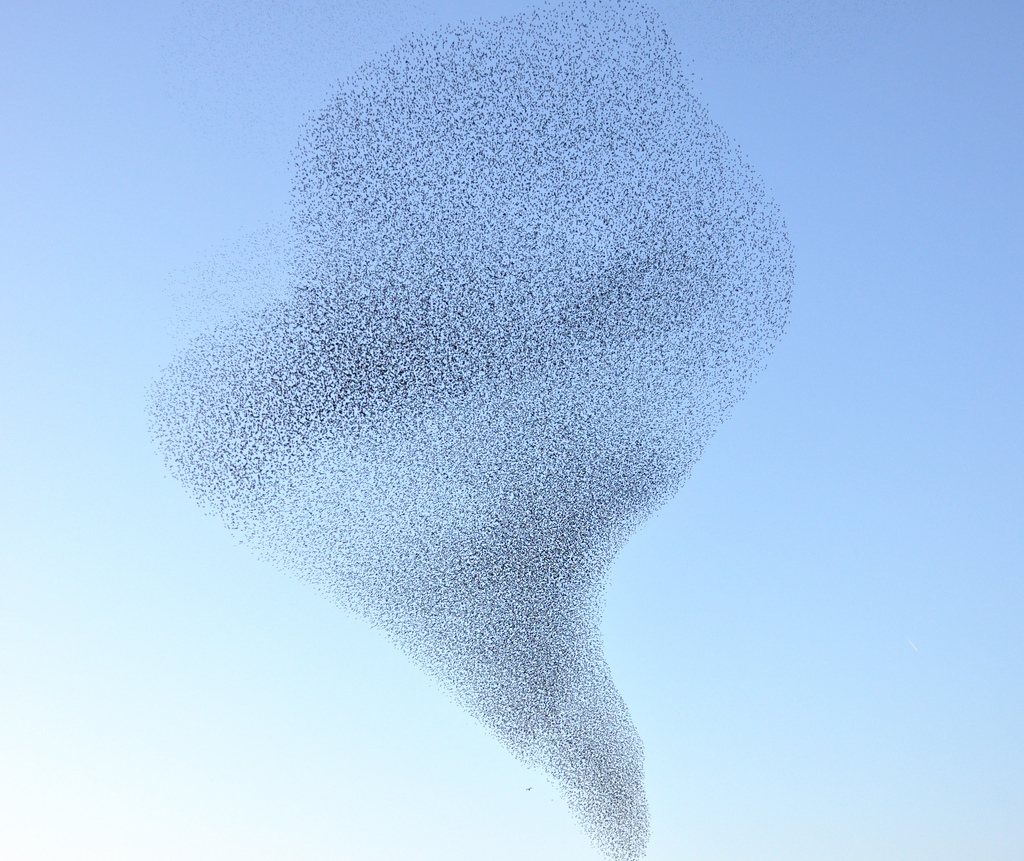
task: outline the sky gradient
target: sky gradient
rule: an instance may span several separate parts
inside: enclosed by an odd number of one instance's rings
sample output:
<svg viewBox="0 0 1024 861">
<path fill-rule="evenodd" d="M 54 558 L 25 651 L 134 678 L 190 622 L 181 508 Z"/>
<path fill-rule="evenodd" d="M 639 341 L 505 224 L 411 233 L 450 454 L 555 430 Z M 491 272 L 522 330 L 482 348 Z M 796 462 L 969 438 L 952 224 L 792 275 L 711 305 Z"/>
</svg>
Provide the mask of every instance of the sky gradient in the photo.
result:
<svg viewBox="0 0 1024 861">
<path fill-rule="evenodd" d="M 1024 58 L 1024 10 L 1016 3 L 726 3 L 663 7 L 666 28 L 692 66 L 694 90 L 760 173 L 786 219 L 797 262 L 789 329 L 757 382 L 710 444 L 679 496 L 634 537 L 613 567 L 603 631 L 611 669 L 645 744 L 652 859 L 1019 859 L 1024 851 L 1024 269 Z M 175 348 L 168 326 L 179 285 L 286 215 L 292 150 L 305 114 L 325 102 L 334 81 L 407 32 L 530 4 L 363 4 L 351 12 L 308 1 L 276 4 L 17 4 L 0 13 L 0 489 L 0 856 L 16 859 L 598 859 L 543 776 L 524 769 L 377 634 L 284 574 L 258 561 L 166 475 L 146 428 L 145 389 Z"/>
</svg>

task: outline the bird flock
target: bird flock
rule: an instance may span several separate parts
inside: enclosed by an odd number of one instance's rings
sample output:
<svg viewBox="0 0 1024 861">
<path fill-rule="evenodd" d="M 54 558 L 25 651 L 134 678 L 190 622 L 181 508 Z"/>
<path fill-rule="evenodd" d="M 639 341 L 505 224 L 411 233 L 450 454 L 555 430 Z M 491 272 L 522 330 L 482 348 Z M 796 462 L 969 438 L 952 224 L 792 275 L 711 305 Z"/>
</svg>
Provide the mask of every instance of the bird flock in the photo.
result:
<svg viewBox="0 0 1024 861">
<path fill-rule="evenodd" d="M 711 436 L 764 363 L 786 324 L 793 277 L 792 251 L 781 216 L 752 169 L 687 88 L 686 69 L 656 15 L 641 5 L 615 1 L 554 4 L 501 21 L 468 23 L 408 39 L 354 73 L 305 127 L 295 153 L 286 292 L 271 302 L 210 326 L 182 349 L 154 382 L 149 405 L 153 434 L 173 475 L 259 552 L 376 626 L 522 761 L 549 773 L 596 848 L 615 861 L 644 857 L 649 835 L 642 743 L 604 659 L 599 625 L 607 571 L 630 534 L 678 491 Z"/>
</svg>

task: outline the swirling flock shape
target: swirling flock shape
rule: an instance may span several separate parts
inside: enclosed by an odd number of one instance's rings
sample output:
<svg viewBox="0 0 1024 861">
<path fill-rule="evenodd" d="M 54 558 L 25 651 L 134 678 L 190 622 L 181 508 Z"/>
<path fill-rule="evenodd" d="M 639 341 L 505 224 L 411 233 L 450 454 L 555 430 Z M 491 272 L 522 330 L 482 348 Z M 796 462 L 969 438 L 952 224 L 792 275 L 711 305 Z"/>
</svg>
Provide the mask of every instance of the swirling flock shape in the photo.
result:
<svg viewBox="0 0 1024 861">
<path fill-rule="evenodd" d="M 654 13 L 630 3 L 571 2 L 491 23 L 476 22 L 409 40 L 360 69 L 308 125 L 296 151 L 292 207 L 293 255 L 288 298 L 210 329 L 183 349 L 152 386 L 152 430 L 175 477 L 263 553 L 379 627 L 521 760 L 548 771 L 594 844 L 612 859 L 642 858 L 649 840 L 642 744 L 604 660 L 599 625 L 606 571 L 630 534 L 674 494 L 785 328 L 793 277 L 792 250 L 781 218 L 753 171 L 688 90 L 683 66 Z"/>
</svg>

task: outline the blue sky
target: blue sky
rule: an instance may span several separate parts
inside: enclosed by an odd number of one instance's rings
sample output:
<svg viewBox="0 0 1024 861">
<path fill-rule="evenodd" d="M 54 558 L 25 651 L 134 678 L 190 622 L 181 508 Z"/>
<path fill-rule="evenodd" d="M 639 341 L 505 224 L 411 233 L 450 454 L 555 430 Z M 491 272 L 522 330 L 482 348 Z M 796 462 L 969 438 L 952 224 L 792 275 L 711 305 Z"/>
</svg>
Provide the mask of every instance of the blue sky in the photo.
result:
<svg viewBox="0 0 1024 861">
<path fill-rule="evenodd" d="M 733 3 L 662 5 L 667 28 L 693 69 L 695 90 L 763 177 L 787 218 L 798 274 L 789 329 L 763 375 L 716 436 L 681 493 L 623 551 L 613 570 L 604 627 L 609 662 L 646 745 L 653 859 L 1019 859 L 1024 853 L 1024 310 L 1024 7 L 1013 3 Z M 335 80 L 408 31 L 529 7 L 527 3 L 234 3 L 16 3 L 0 13 L 0 758 L 0 856 L 16 859 L 597 859 L 545 778 L 520 766 L 375 633 L 252 555 L 166 476 L 145 428 L 144 388 L 171 354 L 172 286 L 284 217 L 291 152 L 304 114 L 322 104 Z"/>
</svg>

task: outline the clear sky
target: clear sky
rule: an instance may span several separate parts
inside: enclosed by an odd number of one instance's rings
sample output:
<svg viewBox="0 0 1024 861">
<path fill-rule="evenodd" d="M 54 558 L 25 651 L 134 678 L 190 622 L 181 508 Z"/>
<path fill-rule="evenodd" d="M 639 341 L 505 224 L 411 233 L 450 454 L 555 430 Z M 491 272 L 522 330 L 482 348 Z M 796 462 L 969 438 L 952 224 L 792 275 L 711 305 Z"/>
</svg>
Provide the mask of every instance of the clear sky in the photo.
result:
<svg viewBox="0 0 1024 861">
<path fill-rule="evenodd" d="M 760 173 L 783 211 L 795 249 L 797 277 L 790 328 L 762 376 L 714 439 L 681 494 L 631 542 L 613 567 L 604 628 L 609 662 L 646 745 L 652 859 L 1022 859 L 1024 854 L 1024 7 L 1018 2 L 660 3 L 668 31 L 692 65 L 695 90 Z M 0 858 L 27 859 L 560 859 L 597 860 L 545 778 L 518 764 L 378 635 L 284 574 L 259 562 L 167 476 L 147 434 L 144 389 L 172 353 L 170 293 L 285 216 L 291 151 L 304 115 L 324 102 L 334 81 L 407 32 L 529 7 L 527 3 L 288 2 L 74 3 L 7 3 L 0 17 Z"/>
</svg>

